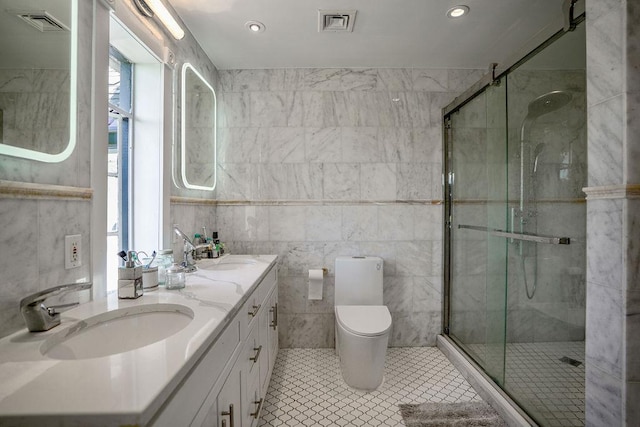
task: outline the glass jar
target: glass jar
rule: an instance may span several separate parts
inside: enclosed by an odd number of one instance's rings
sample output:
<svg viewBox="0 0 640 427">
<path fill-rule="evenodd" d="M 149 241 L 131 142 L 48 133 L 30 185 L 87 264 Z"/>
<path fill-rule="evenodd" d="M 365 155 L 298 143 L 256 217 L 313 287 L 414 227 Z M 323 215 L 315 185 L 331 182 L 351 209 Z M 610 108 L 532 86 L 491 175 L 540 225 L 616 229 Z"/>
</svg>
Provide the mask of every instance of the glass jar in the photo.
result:
<svg viewBox="0 0 640 427">
<path fill-rule="evenodd" d="M 170 290 L 175 289 L 181 289 L 185 287 L 185 271 L 183 267 L 178 264 L 174 263 L 170 267 L 166 269 L 166 278 L 165 285 L 166 289 Z"/>
<path fill-rule="evenodd" d="M 159 251 L 157 256 L 152 266 L 158 266 L 158 285 L 165 285 L 166 281 L 166 269 L 172 266 L 174 262 L 173 257 L 173 249 L 164 249 Z"/>
</svg>

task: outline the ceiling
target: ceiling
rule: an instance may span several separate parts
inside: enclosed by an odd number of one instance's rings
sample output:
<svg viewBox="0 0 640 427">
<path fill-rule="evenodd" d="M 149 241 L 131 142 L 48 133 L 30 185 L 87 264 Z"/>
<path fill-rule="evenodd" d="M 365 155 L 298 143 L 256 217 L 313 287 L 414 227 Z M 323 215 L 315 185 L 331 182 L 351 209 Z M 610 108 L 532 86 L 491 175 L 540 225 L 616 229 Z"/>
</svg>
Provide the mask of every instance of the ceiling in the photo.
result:
<svg viewBox="0 0 640 427">
<path fill-rule="evenodd" d="M 211 0 L 168 0 L 218 69 L 303 68 L 309 67 L 442 68 L 488 68 L 492 62 L 502 64 L 523 49 L 532 49 L 562 25 L 562 0 Z M 318 9 L 357 9 L 353 33 L 318 33 Z M 457 4 L 467 5 L 471 9 L 467 16 L 457 19 L 446 18 L 446 10 Z M 260 33 L 251 33 L 244 24 L 251 19 L 265 24 L 266 30 Z"/>
</svg>

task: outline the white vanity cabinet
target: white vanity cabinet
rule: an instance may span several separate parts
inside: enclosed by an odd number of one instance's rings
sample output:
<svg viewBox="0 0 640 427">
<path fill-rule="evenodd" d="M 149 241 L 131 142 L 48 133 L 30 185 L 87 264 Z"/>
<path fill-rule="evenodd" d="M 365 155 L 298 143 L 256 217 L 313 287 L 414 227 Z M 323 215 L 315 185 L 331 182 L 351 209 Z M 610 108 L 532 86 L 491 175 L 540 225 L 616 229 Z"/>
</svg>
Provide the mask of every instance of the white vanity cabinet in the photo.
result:
<svg viewBox="0 0 640 427">
<path fill-rule="evenodd" d="M 189 425 L 199 427 L 255 427 L 257 423 L 277 352 L 277 330 L 271 326 L 274 313 L 272 309 L 274 291 L 277 296 L 277 267 L 273 265 L 239 310 L 220 336 L 210 347 L 157 418 L 154 425 L 162 426 Z M 228 339 L 239 335 L 239 340 Z M 199 408 L 192 412 L 194 405 Z M 216 359 L 213 363 L 207 362 Z"/>
</svg>

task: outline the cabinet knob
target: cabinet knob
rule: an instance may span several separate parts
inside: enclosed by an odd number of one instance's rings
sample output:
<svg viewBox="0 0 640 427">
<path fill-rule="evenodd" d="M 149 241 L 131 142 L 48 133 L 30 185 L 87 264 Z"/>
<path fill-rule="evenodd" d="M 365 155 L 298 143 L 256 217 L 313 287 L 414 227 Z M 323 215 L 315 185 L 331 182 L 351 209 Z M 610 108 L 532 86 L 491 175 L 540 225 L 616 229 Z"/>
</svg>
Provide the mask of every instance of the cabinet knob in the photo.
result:
<svg viewBox="0 0 640 427">
<path fill-rule="evenodd" d="M 253 348 L 254 351 L 257 351 L 254 357 L 250 357 L 249 360 L 253 361 L 255 365 L 256 361 L 257 362 L 261 352 L 263 346 L 261 345 L 257 348 Z"/>
<path fill-rule="evenodd" d="M 270 325 L 274 330 L 277 328 L 278 324 L 278 305 L 276 302 L 275 305 L 271 307 L 270 312 L 271 313 L 273 313 L 273 319 Z"/>
<path fill-rule="evenodd" d="M 255 317 L 260 309 L 261 305 L 261 304 L 251 306 L 253 307 L 253 311 L 248 313 L 250 316 Z"/>
<path fill-rule="evenodd" d="M 234 406 L 235 405 L 231 404 L 229 406 L 229 411 L 225 411 L 221 412 L 221 415 L 224 416 L 229 416 L 230 422 L 230 427 L 234 427 Z M 223 426 L 225 425 L 224 422 L 226 420 L 223 420 Z"/>
<path fill-rule="evenodd" d="M 264 402 L 264 398 L 260 398 L 260 400 L 258 401 L 254 401 L 254 405 L 255 403 L 257 406 L 256 411 L 250 414 L 250 416 L 255 417 L 253 418 L 258 419 L 260 413 Z"/>
</svg>

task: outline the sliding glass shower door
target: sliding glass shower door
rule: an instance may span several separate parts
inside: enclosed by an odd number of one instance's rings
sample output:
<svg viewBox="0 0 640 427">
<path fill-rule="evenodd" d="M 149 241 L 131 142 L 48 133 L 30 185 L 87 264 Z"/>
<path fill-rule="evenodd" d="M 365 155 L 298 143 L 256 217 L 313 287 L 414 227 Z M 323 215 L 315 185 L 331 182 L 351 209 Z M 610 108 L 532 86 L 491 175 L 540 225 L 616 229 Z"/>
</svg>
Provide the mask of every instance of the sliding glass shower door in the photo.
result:
<svg viewBox="0 0 640 427">
<path fill-rule="evenodd" d="M 504 391 L 540 425 L 584 425 L 584 358 L 586 274 L 586 206 L 583 191 L 587 177 L 585 67 L 585 33 L 582 25 L 522 60 L 519 64 L 454 108 L 445 117 L 445 157 L 447 226 L 445 232 L 447 311 L 445 331 Z"/>
<path fill-rule="evenodd" d="M 487 229 L 505 229 L 507 225 L 507 153 L 505 149 L 507 140 L 506 129 L 506 84 L 493 85 L 474 98 L 450 117 L 446 124 L 448 134 L 450 221 L 451 280 L 456 286 L 451 286 L 449 303 L 450 307 L 449 334 L 470 354 L 481 363 L 487 373 L 501 385 L 504 380 L 504 354 L 506 319 L 507 247 L 505 239 L 486 233 Z"/>
</svg>

